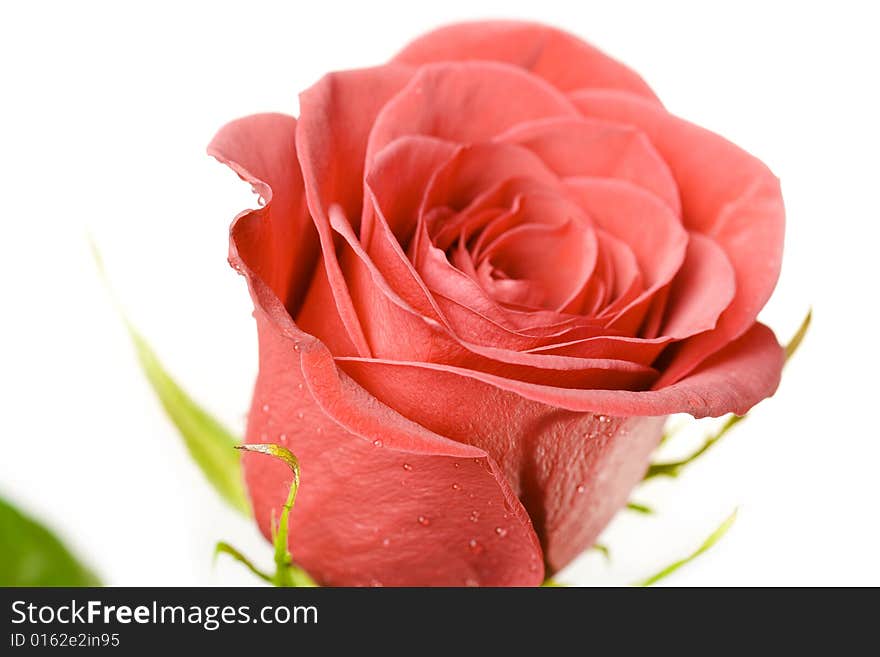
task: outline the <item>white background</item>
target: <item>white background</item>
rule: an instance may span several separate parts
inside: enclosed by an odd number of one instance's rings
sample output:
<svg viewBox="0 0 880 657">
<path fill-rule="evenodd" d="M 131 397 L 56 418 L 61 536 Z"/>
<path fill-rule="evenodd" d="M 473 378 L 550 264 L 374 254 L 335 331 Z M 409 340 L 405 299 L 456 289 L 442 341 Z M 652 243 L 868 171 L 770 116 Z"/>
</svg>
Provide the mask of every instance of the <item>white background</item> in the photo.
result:
<svg viewBox="0 0 880 657">
<path fill-rule="evenodd" d="M 876 19 L 869 3 L 667 2 L 351 2 L 319 2 L 165 3 L 4 3 L 0 16 L 0 175 L 2 187 L 2 322 L 0 326 L 0 492 L 47 521 L 112 584 L 179 585 L 253 583 L 252 578 L 230 562 L 210 566 L 213 541 L 227 539 L 265 563 L 270 551 L 250 525 L 220 504 L 188 457 L 140 374 L 125 334 L 95 273 L 86 240 L 90 231 L 102 250 L 112 282 L 130 316 L 184 387 L 237 431 L 241 431 L 256 366 L 255 334 L 245 284 L 226 264 L 227 224 L 239 210 L 256 202 L 246 185 L 203 153 L 212 135 L 227 120 L 258 111 L 297 112 L 296 94 L 328 70 L 378 64 L 418 33 L 444 22 L 473 17 L 530 17 L 568 28 L 640 71 L 672 111 L 721 133 L 765 160 L 783 181 L 788 217 L 785 260 L 779 287 L 762 316 L 786 340 L 810 305 L 816 310 L 813 328 L 777 393 L 680 479 L 637 492 L 636 499 L 654 504 L 661 512 L 651 519 L 626 514 L 602 537 L 614 553 L 609 567 L 595 553 L 582 558 L 560 578 L 576 584 L 626 583 L 691 550 L 737 505 L 740 520 L 718 547 L 668 581 L 672 584 L 880 584 L 878 377 L 878 116 Z"/>
</svg>

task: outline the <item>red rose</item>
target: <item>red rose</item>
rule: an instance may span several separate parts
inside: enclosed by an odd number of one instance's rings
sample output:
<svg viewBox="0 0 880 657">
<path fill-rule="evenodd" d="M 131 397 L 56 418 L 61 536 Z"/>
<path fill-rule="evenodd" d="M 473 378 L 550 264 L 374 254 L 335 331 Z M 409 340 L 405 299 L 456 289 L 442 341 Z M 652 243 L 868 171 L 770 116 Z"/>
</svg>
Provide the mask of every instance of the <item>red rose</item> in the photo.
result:
<svg viewBox="0 0 880 657">
<path fill-rule="evenodd" d="M 279 442 L 298 454 L 303 470 L 302 488 L 290 521 L 293 558 L 325 585 L 536 585 L 591 545 L 643 475 L 667 414 L 683 412 L 699 417 L 744 412 L 776 389 L 784 354 L 770 330 L 755 320 L 777 281 L 782 252 L 784 213 L 778 182 L 765 165 L 727 140 L 669 114 L 637 74 L 571 35 L 536 24 L 494 22 L 454 25 L 422 36 L 384 67 L 331 73 L 301 95 L 301 116 L 255 115 L 228 124 L 215 138 L 208 151 L 257 188 L 267 205 L 240 215 L 231 228 L 230 262 L 247 277 L 256 310 L 261 363 L 248 423 L 247 442 Z M 286 497 L 290 474 L 282 463 L 245 456 L 244 469 L 257 520 L 265 534 Z"/>
</svg>

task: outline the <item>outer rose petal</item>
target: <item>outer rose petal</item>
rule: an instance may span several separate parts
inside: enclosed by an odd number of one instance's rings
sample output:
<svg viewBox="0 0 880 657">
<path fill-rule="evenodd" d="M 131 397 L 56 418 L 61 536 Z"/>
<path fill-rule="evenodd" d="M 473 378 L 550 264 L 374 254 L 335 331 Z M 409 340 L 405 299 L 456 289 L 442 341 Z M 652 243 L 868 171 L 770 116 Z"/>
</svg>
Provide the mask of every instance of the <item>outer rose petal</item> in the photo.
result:
<svg viewBox="0 0 880 657">
<path fill-rule="evenodd" d="M 545 558 L 552 569 L 558 569 L 591 544 L 606 523 L 625 502 L 632 487 L 639 481 L 659 438 L 667 414 L 685 412 L 701 417 L 732 412 L 743 415 L 752 405 L 773 393 L 777 385 L 784 353 L 770 330 L 758 323 L 751 330 L 712 357 L 687 378 L 662 390 L 643 392 L 585 390 L 566 390 L 526 384 L 452 367 L 420 363 L 354 358 L 336 358 L 342 368 L 378 399 L 432 431 L 484 449 L 497 461 L 529 512 L 545 550 Z"/>
<path fill-rule="evenodd" d="M 251 212 L 259 218 L 241 224 L 238 237 L 238 251 L 285 305 L 293 315 L 301 303 L 319 255 L 318 237 L 310 219 L 303 192 L 303 182 L 296 158 L 295 141 L 296 119 L 282 114 L 258 114 L 233 121 L 223 127 L 208 146 L 208 153 L 231 168 L 244 180 L 250 183 L 266 202 L 266 207 Z"/>
<path fill-rule="evenodd" d="M 510 21 L 491 21 L 461 23 L 443 27 L 420 37 L 404 48 L 392 61 L 410 64 L 421 64 L 443 61 L 479 59 L 501 61 L 523 67 L 564 91 L 587 87 L 618 89 L 631 92 L 653 100 L 657 99 L 646 83 L 632 70 L 576 37 L 563 31 L 547 26 L 533 23 Z"/>
<path fill-rule="evenodd" d="M 455 367 L 428 363 L 345 357 L 336 358 L 346 370 L 370 371 L 373 376 L 380 371 L 384 386 L 397 385 L 407 377 L 409 390 L 439 389 L 436 379 L 445 379 L 443 389 L 451 391 L 464 388 L 469 379 L 561 409 L 621 416 L 655 416 L 686 412 L 697 418 L 735 413 L 742 416 L 755 404 L 774 393 L 778 385 L 784 358 L 783 350 L 770 329 L 757 322 L 750 330 L 705 361 L 686 378 L 662 389 L 646 391 L 567 389 L 521 382 Z M 377 395 L 385 399 L 385 393 Z M 417 414 L 410 416 L 418 420 Z"/>
<path fill-rule="evenodd" d="M 633 487 L 642 477 L 660 437 L 665 417 L 616 417 L 569 411 L 540 403 L 473 379 L 459 377 L 440 369 L 405 368 L 392 361 L 381 362 L 339 358 L 344 369 L 379 398 L 431 430 L 486 450 L 500 466 L 531 516 L 545 551 L 545 558 L 552 570 L 558 570 L 591 545 L 615 512 L 625 504 Z"/>
<path fill-rule="evenodd" d="M 528 516 L 493 461 L 482 450 L 435 435 L 383 405 L 337 369 L 327 349 L 313 337 L 299 330 L 272 290 L 257 276 L 237 248 L 240 236 L 250 234 L 259 215 L 249 212 L 236 221 L 231 229 L 230 260 L 247 278 L 254 302 L 260 342 L 260 369 L 248 423 L 247 442 L 280 441 L 295 452 L 303 466 L 303 484 L 291 517 L 290 548 L 296 560 L 325 585 L 538 585 L 543 579 L 542 553 Z M 282 463 L 247 453 L 242 464 L 258 524 L 268 538 L 273 517 L 277 518 L 289 488 L 290 473 Z M 480 526 L 471 521 L 475 510 L 484 521 Z"/>
<path fill-rule="evenodd" d="M 682 345 L 655 387 L 660 388 L 679 380 L 706 358 L 750 328 L 774 289 L 780 271 L 784 231 L 784 208 L 778 180 L 761 161 L 721 137 L 672 115 L 656 105 L 629 94 L 583 90 L 572 94 L 572 98 L 585 115 L 628 123 L 644 131 L 669 165 L 679 185 L 685 226 L 712 238 L 724 249 L 736 274 L 736 294 L 730 305 L 721 316 L 715 329 L 691 338 Z"/>
</svg>

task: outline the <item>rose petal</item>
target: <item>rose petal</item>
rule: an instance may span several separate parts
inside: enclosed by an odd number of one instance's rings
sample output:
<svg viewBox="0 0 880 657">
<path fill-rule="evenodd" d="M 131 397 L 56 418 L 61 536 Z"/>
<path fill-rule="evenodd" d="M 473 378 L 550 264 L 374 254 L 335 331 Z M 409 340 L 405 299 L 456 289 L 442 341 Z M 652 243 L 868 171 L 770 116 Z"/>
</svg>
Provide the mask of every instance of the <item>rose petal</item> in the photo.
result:
<svg viewBox="0 0 880 657">
<path fill-rule="evenodd" d="M 652 383 L 657 373 L 653 369 L 639 364 L 605 359 L 575 359 L 551 355 L 531 354 L 476 344 L 464 336 L 454 335 L 439 323 L 420 315 L 397 295 L 365 253 L 342 213 L 331 209 L 332 226 L 344 239 L 349 248 L 342 251 L 341 259 L 355 308 L 364 316 L 369 316 L 371 321 L 364 324 L 372 351 L 382 358 L 408 359 L 466 367 L 512 379 L 567 387 L 586 388 L 643 389 Z"/>
<path fill-rule="evenodd" d="M 353 357 L 344 357 L 335 359 L 349 372 L 354 372 L 356 362 L 358 371 L 391 383 L 410 386 L 412 390 L 428 389 L 451 390 L 459 386 L 463 390 L 471 379 L 484 385 L 485 391 L 494 388 L 515 393 L 524 398 L 562 409 L 622 416 L 657 416 L 685 412 L 699 418 L 709 416 L 716 417 L 729 413 L 743 415 L 756 403 L 772 395 L 778 385 L 783 361 L 783 351 L 769 328 L 757 322 L 750 330 L 706 360 L 687 377 L 665 388 L 645 391 L 571 389 L 525 383 L 471 370 L 433 363 L 394 361 Z M 377 391 L 359 375 L 357 379 L 369 389 Z"/>
<path fill-rule="evenodd" d="M 353 309 L 336 257 L 332 231 L 329 226 L 328 209 L 337 204 L 351 217 L 360 220 L 363 189 L 364 161 L 368 135 L 376 115 L 391 96 L 401 89 L 412 73 L 405 67 L 387 66 L 328 74 L 315 85 L 300 95 L 301 116 L 297 129 L 297 151 L 301 164 L 308 206 L 319 236 L 327 278 L 339 316 L 350 340 L 361 354 L 369 354 L 369 349 L 357 316 Z"/>
<path fill-rule="evenodd" d="M 629 126 L 610 122 L 582 118 L 556 117 L 516 126 L 497 138 L 501 142 L 517 144 L 536 153 L 546 165 L 561 177 L 608 177 L 628 181 L 653 193 L 665 202 L 677 216 L 681 210 L 677 185 L 668 167 L 644 134 Z"/>
<path fill-rule="evenodd" d="M 541 79 L 508 65 L 486 62 L 433 64 L 420 68 L 403 90 L 387 103 L 377 116 L 369 137 L 367 156 L 368 169 L 376 154 L 389 143 L 405 135 L 425 135 L 462 143 L 486 141 L 519 123 L 554 116 L 577 116 L 577 111 L 565 96 Z"/>
<path fill-rule="evenodd" d="M 513 21 L 479 21 L 449 25 L 423 35 L 404 48 L 392 61 L 418 65 L 432 62 L 458 60 L 491 60 L 507 62 L 525 68 L 565 91 L 586 87 L 621 89 L 655 100 L 655 96 L 646 83 L 632 70 L 576 37 L 563 31 L 540 24 Z"/>
<path fill-rule="evenodd" d="M 661 435 L 665 418 L 617 418 L 567 411 L 530 400 L 476 380 L 457 377 L 452 372 L 354 358 L 339 360 L 342 368 L 377 397 L 430 430 L 485 449 L 502 468 L 513 489 L 527 509 L 544 548 L 551 571 L 558 569 L 591 545 L 605 524 L 626 502 L 633 486 L 641 479 Z"/>
<path fill-rule="evenodd" d="M 515 197 L 535 188 L 562 189 L 559 180 L 540 158 L 528 149 L 515 145 L 496 142 L 487 142 L 461 146 L 451 158 L 435 172 L 429 181 L 420 210 L 424 213 L 438 206 L 446 206 L 456 211 L 467 211 L 471 212 L 496 206 L 509 206 Z"/>
<path fill-rule="evenodd" d="M 610 319 L 610 325 L 633 334 L 644 318 L 653 294 L 669 282 L 680 268 L 686 253 L 688 234 L 669 207 L 652 194 L 623 180 L 604 178 L 570 178 L 565 181 L 572 196 L 601 228 L 628 245 L 636 258 L 643 278 L 644 292 Z"/>
<path fill-rule="evenodd" d="M 444 254 L 434 248 L 424 226 L 420 230 L 425 231 L 420 242 L 418 232 L 410 239 L 413 260 L 419 263 L 419 272 L 403 252 L 398 238 L 408 233 L 414 220 L 415 194 L 398 193 L 399 189 L 421 189 L 435 162 L 420 153 L 435 152 L 439 162 L 448 152 L 447 142 L 421 136 L 408 136 L 395 141 L 378 155 L 367 177 L 367 193 L 374 208 L 364 212 L 372 214 L 370 236 L 363 248 L 393 290 L 421 314 L 440 321 L 444 317 L 457 335 L 478 336 L 481 343 L 518 350 L 548 343 L 545 339 L 586 323 L 580 318 L 561 318 L 555 312 L 517 313 L 502 309 L 469 277 L 451 265 Z M 479 206 L 509 203 L 517 192 L 559 184 L 554 175 L 528 150 L 510 145 L 489 143 L 457 148 L 454 155 L 431 176 L 425 203 L 464 207 L 462 215 L 479 211 Z M 433 239 L 443 239 L 444 226 Z"/>
<path fill-rule="evenodd" d="M 291 514 L 290 548 L 295 560 L 322 584 L 341 586 L 382 585 L 415 586 L 439 585 L 534 586 L 543 580 L 542 554 L 528 515 L 507 484 L 500 470 L 482 450 L 433 434 L 381 404 L 336 368 L 328 351 L 319 341 L 299 330 L 271 289 L 239 258 L 234 228 L 230 248 L 231 259 L 247 277 L 254 303 L 260 342 L 260 369 L 248 422 L 247 443 L 277 441 L 294 451 L 302 466 L 302 486 Z M 243 468 L 257 522 L 267 539 L 287 495 L 291 475 L 283 463 L 246 453 Z M 470 519 L 475 509 L 486 522 L 477 528 Z"/>
<path fill-rule="evenodd" d="M 595 231 L 578 206 L 564 197 L 544 194 L 532 194 L 523 198 L 519 208 L 513 215 L 516 224 L 509 226 L 475 255 L 479 260 L 490 266 L 493 271 L 502 272 L 506 280 L 513 279 L 528 283 L 534 290 L 537 296 L 524 304 L 562 312 L 582 299 L 581 293 L 594 270 L 597 258 L 597 240 Z M 504 283 L 502 279 L 489 284 Z M 513 297 L 509 302 L 518 303 Z"/>
<path fill-rule="evenodd" d="M 280 114 L 259 114 L 242 118 L 227 124 L 215 136 L 208 147 L 208 154 L 229 167 L 259 192 L 265 204 L 263 208 L 243 213 L 253 218 L 237 222 L 239 252 L 250 268 L 260 276 L 292 313 L 296 313 L 301 303 L 319 255 L 318 236 L 310 220 L 303 193 L 303 183 L 297 161 L 295 145 L 296 118 Z"/>
<path fill-rule="evenodd" d="M 646 133 L 668 164 L 679 185 L 685 225 L 690 229 L 707 235 L 723 248 L 736 274 L 736 295 L 713 330 L 689 339 L 679 351 L 656 386 L 661 387 L 679 380 L 706 358 L 723 346 L 749 330 L 775 287 L 780 268 L 784 231 L 784 208 L 778 180 L 761 161 L 721 137 L 672 115 L 656 105 L 624 93 L 588 91 L 578 91 L 571 96 L 585 115 L 633 124 Z"/>
<path fill-rule="evenodd" d="M 714 328 L 721 313 L 727 308 L 734 297 L 736 289 L 735 274 L 723 250 L 712 239 L 691 231 L 684 262 L 671 285 L 663 323 L 658 333 L 678 340 Z"/>
</svg>

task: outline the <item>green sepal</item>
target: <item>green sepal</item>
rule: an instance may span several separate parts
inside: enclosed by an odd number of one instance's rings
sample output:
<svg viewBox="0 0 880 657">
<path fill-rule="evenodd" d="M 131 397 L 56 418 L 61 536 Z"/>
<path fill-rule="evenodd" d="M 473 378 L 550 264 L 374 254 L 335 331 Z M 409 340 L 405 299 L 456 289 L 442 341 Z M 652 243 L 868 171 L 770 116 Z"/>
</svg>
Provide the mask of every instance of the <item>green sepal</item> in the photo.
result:
<svg viewBox="0 0 880 657">
<path fill-rule="evenodd" d="M 692 553 L 688 556 L 680 560 L 674 562 L 653 575 L 645 579 L 633 584 L 633 586 L 642 587 L 648 587 L 658 582 L 692 561 L 707 551 L 717 543 L 731 527 L 735 521 L 737 514 L 736 508 L 703 543 Z"/>
<path fill-rule="evenodd" d="M 676 477 L 680 474 L 683 468 L 701 456 L 713 446 L 731 429 L 747 416 L 729 415 L 725 421 L 715 433 L 708 436 L 700 447 L 690 455 L 678 461 L 657 463 L 650 465 L 643 479 L 645 481 L 659 476 Z M 792 356 L 796 353 L 808 331 L 812 318 L 812 309 L 810 309 L 805 316 L 796 332 L 784 347 L 785 358 L 784 363 L 788 363 Z M 661 445 L 667 440 L 671 433 L 666 432 L 661 440 Z"/>
<path fill-rule="evenodd" d="M 676 477 L 680 474 L 683 468 L 701 456 L 720 440 L 728 431 L 747 416 L 743 416 L 729 415 L 719 430 L 707 437 L 702 445 L 695 451 L 688 456 L 680 460 L 669 462 L 654 463 L 650 465 L 643 479 L 645 481 L 659 476 Z"/>
<path fill-rule="evenodd" d="M 647 505 L 631 501 L 627 503 L 626 509 L 644 515 L 653 515 L 655 512 L 653 508 Z"/>
<path fill-rule="evenodd" d="M 300 482 L 300 468 L 296 456 L 287 448 L 274 444 L 245 444 L 235 445 L 236 449 L 268 455 L 280 459 L 290 468 L 293 475 L 287 498 L 283 505 L 277 524 L 273 521 L 271 530 L 274 548 L 275 573 L 271 575 L 266 574 L 255 566 L 240 552 L 225 542 L 218 543 L 215 550 L 215 556 L 220 553 L 227 554 L 244 565 L 256 575 L 265 581 L 279 587 L 317 587 L 317 583 L 301 568 L 294 564 L 288 545 L 289 527 L 289 514 L 294 505 Z"/>
<path fill-rule="evenodd" d="M 245 555 L 228 543 L 224 541 L 219 541 L 215 547 L 214 557 L 215 561 L 220 554 L 224 554 L 228 555 L 238 562 L 242 564 L 255 575 L 268 583 L 273 584 L 272 576 L 264 572 L 254 565 Z"/>
</svg>

